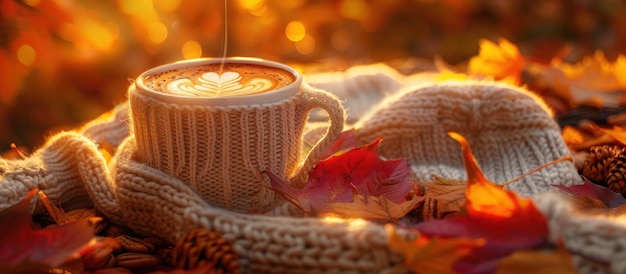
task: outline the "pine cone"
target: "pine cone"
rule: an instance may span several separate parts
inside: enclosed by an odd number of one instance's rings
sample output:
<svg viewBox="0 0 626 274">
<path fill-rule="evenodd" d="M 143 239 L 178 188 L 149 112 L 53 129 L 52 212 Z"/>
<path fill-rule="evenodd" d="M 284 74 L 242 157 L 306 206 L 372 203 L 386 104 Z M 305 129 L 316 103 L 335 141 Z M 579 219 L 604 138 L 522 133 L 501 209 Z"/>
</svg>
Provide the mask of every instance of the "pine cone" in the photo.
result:
<svg viewBox="0 0 626 274">
<path fill-rule="evenodd" d="M 206 229 L 199 228 L 190 230 L 185 236 L 178 240 L 174 250 L 173 259 L 174 263 L 177 268 L 190 269 L 194 269 L 207 263 L 212 264 L 214 271 L 209 273 L 217 274 L 220 273 L 242 273 L 237 260 L 237 255 L 229 241 L 221 236 L 220 234 Z"/>
<path fill-rule="evenodd" d="M 608 187 L 615 192 L 620 193 L 624 196 L 626 196 L 626 149 L 624 149 L 611 161 L 610 165 L 606 174 L 606 182 Z"/>
<path fill-rule="evenodd" d="M 619 154 L 622 148 L 618 146 L 604 145 L 602 146 L 595 146 L 590 148 L 589 153 L 586 160 L 585 159 L 584 167 L 581 174 L 591 181 L 597 184 L 601 185 L 606 186 L 606 175 L 612 160 Z"/>
</svg>

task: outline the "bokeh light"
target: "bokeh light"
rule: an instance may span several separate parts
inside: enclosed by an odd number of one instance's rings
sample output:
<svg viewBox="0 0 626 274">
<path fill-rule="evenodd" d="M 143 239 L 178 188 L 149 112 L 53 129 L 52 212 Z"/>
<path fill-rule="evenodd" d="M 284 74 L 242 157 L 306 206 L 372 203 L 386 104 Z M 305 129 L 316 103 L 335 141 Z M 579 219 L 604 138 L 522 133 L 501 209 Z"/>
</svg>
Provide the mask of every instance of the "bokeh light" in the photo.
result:
<svg viewBox="0 0 626 274">
<path fill-rule="evenodd" d="M 168 35 L 168 31 L 164 24 L 160 22 L 153 22 L 150 26 L 148 30 L 149 37 L 151 42 L 155 43 L 153 44 L 158 44 L 162 43 L 166 39 Z"/>
<path fill-rule="evenodd" d="M 164 12 L 172 12 L 177 10 L 181 4 L 183 0 L 155 0 L 154 3 L 156 7 L 160 10 Z"/>
<path fill-rule="evenodd" d="M 30 45 L 26 44 L 24 44 L 19 47 L 17 51 L 17 57 L 20 63 L 24 65 L 28 66 L 32 65 L 35 61 L 37 56 L 35 51 Z"/>
<path fill-rule="evenodd" d="M 222 56 L 226 39 L 228 56 L 249 56 L 279 61 L 300 68 L 305 72 L 344 69 L 350 65 L 377 62 L 400 64 L 403 72 L 434 67 L 425 61 L 437 56 L 449 64 L 462 67 L 469 58 L 477 53 L 479 39 L 497 40 L 501 36 L 518 45 L 525 55 L 547 61 L 566 45 L 571 45 L 572 51 L 564 57 L 566 62 L 575 62 L 601 49 L 610 62 L 626 49 L 626 2 L 611 0 L 580 1 L 554 0 L 539 4 L 524 0 L 482 0 L 476 1 L 454 0 L 439 1 L 431 0 L 404 1 L 398 0 L 348 0 L 326 1 L 300 0 L 246 0 L 224 1 L 188 0 L 118 0 L 112 1 L 42 0 L 0 0 L 0 15 L 4 40 L 0 45 L 0 68 L 12 74 L 0 83 L 0 145 L 18 141 L 25 145 L 41 144 L 48 132 L 59 125 L 76 126 L 127 99 L 125 93 L 128 81 L 150 67 L 189 58 Z M 24 106 L 38 106 L 38 115 L 22 112 Z M 225 20 L 228 20 L 227 40 L 224 36 Z"/>
<path fill-rule="evenodd" d="M 344 17 L 359 20 L 363 20 L 370 16 L 368 3 L 363 0 L 341 0 L 339 6 L 340 12 Z"/>
<path fill-rule="evenodd" d="M 198 58 L 202 56 L 202 48 L 200 44 L 196 41 L 192 40 L 189 40 L 184 43 L 182 47 L 182 55 L 184 59 L 187 59 Z"/>
<path fill-rule="evenodd" d="M 349 32 L 348 32 L 344 30 L 337 30 L 332 34 L 331 38 L 331 42 L 334 48 L 341 51 L 345 50 L 349 48 L 352 42 L 352 38 Z"/>
<path fill-rule="evenodd" d="M 306 33 L 306 30 L 304 24 L 299 21 L 293 21 L 289 23 L 288 23 L 285 29 L 285 34 L 286 36 L 290 41 L 297 42 L 301 40 L 305 37 Z"/>
<path fill-rule="evenodd" d="M 253 10 L 261 8 L 263 6 L 264 2 L 263 0 L 240 0 L 238 1 L 241 6 L 242 7 L 249 10 Z"/>
<path fill-rule="evenodd" d="M 314 51 L 315 47 L 315 41 L 313 37 L 307 34 L 305 35 L 304 35 L 302 39 L 297 42 L 296 42 L 295 46 L 297 50 L 300 54 L 306 55 L 311 53 Z"/>
</svg>

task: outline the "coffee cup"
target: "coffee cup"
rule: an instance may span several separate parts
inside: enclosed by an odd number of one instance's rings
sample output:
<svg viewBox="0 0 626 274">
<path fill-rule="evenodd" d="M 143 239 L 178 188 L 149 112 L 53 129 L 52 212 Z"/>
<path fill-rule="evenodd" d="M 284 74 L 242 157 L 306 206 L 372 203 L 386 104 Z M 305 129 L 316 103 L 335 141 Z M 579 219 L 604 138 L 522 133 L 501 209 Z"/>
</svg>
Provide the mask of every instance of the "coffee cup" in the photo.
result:
<svg viewBox="0 0 626 274">
<path fill-rule="evenodd" d="M 336 96 L 303 83 L 301 74 L 290 66 L 262 59 L 237 57 L 233 58 L 202 58 L 172 63 L 150 69 L 141 74 L 129 88 L 130 115 L 136 144 L 136 159 L 180 180 L 194 190 L 209 204 L 237 211 L 268 210 L 277 204 L 278 199 L 262 171 L 268 171 L 287 180 L 298 188 L 303 185 L 311 168 L 318 162 L 321 155 L 343 131 L 345 116 L 341 103 Z M 303 153 L 302 138 L 309 114 L 313 109 L 321 109 L 328 114 L 330 122 L 326 133 L 307 154 Z"/>
</svg>

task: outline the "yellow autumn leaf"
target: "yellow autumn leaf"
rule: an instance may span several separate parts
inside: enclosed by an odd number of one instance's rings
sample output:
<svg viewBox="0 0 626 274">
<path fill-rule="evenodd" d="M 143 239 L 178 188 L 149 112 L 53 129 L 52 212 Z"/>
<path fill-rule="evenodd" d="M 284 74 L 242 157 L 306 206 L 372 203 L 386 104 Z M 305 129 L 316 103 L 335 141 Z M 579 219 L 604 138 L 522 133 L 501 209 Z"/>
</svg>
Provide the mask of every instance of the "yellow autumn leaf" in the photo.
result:
<svg viewBox="0 0 626 274">
<path fill-rule="evenodd" d="M 408 240 L 404 239 L 397 234 L 393 226 L 387 224 L 385 227 L 388 233 L 388 244 L 390 248 L 399 253 L 404 257 L 405 266 L 416 273 L 436 273 L 440 274 L 455 273 L 454 266 L 459 259 L 471 254 L 474 249 L 485 245 L 485 239 L 449 238 L 447 239 L 435 237 L 430 238 L 420 234 L 416 240 Z"/>
<path fill-rule="evenodd" d="M 521 72 L 524 66 L 525 61 L 518 49 L 514 44 L 503 38 L 499 39 L 498 44 L 485 39 L 480 40 L 479 44 L 480 48 L 478 56 L 471 58 L 469 63 L 468 72 L 471 75 L 480 75 L 492 77 L 497 80 L 502 80 L 516 84 L 521 84 Z"/>
<path fill-rule="evenodd" d="M 543 274 L 550 274 L 554 273 L 565 274 L 574 274 L 579 272 L 574 267 L 571 255 L 565 248 L 560 247 L 554 252 L 545 252 L 534 250 L 521 250 L 514 253 L 501 260 L 498 264 L 495 274 L 524 274 L 528 273 Z"/>
<path fill-rule="evenodd" d="M 382 220 L 392 220 L 404 217 L 406 215 L 423 201 L 423 196 L 416 196 L 411 199 L 399 204 L 393 202 L 383 196 L 379 197 L 369 196 L 364 196 L 354 192 L 352 202 L 339 202 L 329 204 L 330 213 L 349 218 L 377 219 Z"/>
<path fill-rule="evenodd" d="M 615 128 L 611 129 L 598 128 L 598 130 L 610 136 L 614 139 L 623 144 L 626 145 L 626 130 L 623 128 L 619 126 L 615 126 L 613 127 Z"/>
<path fill-rule="evenodd" d="M 598 50 L 591 56 L 585 56 L 580 62 L 573 64 L 566 63 L 559 60 L 553 60 L 552 65 L 560 70 L 563 74 L 568 84 L 580 89 L 597 91 L 612 92 L 626 87 L 626 56 L 620 55 L 613 63 L 608 60 L 602 51 Z"/>
</svg>

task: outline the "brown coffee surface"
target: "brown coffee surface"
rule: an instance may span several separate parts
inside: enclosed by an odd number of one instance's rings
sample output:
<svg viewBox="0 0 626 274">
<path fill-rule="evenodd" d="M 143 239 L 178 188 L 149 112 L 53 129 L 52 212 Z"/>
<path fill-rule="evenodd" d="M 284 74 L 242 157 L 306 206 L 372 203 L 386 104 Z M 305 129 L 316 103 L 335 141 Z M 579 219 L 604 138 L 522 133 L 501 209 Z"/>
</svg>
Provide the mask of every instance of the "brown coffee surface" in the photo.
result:
<svg viewBox="0 0 626 274">
<path fill-rule="evenodd" d="M 170 94 L 188 96 L 211 97 L 223 97 L 247 95 L 268 92 L 293 84 L 295 81 L 295 77 L 291 72 L 278 68 L 253 64 L 225 63 L 222 70 L 219 63 L 178 68 L 148 75 L 145 77 L 144 82 L 147 87 L 156 91 Z"/>
</svg>

